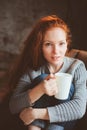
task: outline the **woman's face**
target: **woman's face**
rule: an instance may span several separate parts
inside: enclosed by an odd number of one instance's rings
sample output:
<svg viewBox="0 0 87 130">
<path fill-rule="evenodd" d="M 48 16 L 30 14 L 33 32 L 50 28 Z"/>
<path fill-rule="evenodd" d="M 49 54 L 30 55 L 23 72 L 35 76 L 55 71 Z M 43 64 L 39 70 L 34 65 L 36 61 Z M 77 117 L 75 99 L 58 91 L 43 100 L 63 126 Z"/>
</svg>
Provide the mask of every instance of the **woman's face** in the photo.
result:
<svg viewBox="0 0 87 130">
<path fill-rule="evenodd" d="M 55 66 L 61 65 L 62 62 L 63 64 L 63 59 L 65 55 L 67 48 L 66 36 L 66 32 L 62 29 L 57 27 L 53 27 L 55 28 L 52 28 L 47 31 L 46 31 L 43 41 L 43 48 L 42 46 L 43 55 L 46 60 L 50 65 Z"/>
</svg>

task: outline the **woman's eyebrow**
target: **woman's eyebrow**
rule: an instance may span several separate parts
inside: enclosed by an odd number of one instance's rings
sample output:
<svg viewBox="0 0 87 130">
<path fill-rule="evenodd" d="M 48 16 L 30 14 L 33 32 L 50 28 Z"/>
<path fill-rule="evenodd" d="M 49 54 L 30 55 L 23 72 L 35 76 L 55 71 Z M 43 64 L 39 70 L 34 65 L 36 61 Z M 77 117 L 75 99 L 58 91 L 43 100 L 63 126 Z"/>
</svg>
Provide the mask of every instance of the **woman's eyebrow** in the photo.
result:
<svg viewBox="0 0 87 130">
<path fill-rule="evenodd" d="M 45 43 L 46 42 L 57 43 L 54 41 L 47 40 L 43 41 Z M 65 38 L 64 40 L 62 40 L 58 41 L 58 43 L 62 42 L 66 42 Z"/>
</svg>

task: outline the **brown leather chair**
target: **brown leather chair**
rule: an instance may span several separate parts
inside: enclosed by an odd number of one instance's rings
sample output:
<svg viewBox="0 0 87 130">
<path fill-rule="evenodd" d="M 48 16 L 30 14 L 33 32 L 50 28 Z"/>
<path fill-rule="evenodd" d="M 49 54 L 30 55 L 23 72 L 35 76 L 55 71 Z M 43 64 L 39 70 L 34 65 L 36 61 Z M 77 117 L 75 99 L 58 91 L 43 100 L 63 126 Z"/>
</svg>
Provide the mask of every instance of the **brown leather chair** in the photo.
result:
<svg viewBox="0 0 87 130">
<path fill-rule="evenodd" d="M 85 64 L 87 70 L 87 51 L 74 49 L 69 50 L 66 54 L 67 56 L 76 58 L 82 60 Z"/>
</svg>

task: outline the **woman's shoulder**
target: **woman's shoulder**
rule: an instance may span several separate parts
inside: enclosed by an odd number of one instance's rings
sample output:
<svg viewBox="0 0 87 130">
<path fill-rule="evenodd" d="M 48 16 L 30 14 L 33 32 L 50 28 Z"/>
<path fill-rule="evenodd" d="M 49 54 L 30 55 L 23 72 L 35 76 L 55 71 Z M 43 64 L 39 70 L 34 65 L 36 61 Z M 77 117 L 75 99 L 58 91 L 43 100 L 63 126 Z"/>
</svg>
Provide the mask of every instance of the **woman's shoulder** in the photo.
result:
<svg viewBox="0 0 87 130">
<path fill-rule="evenodd" d="M 72 57 L 67 57 L 67 55 L 64 59 L 64 62 L 67 64 L 71 64 L 69 65 L 74 64 L 75 65 L 84 64 L 83 61 L 80 60 Z"/>
<path fill-rule="evenodd" d="M 75 58 L 69 57 L 65 57 L 64 60 L 64 64 L 68 66 L 68 70 L 71 72 L 75 72 L 75 70 L 80 69 L 80 70 L 84 68 L 84 70 L 86 70 L 85 67 L 85 63 L 84 65 L 83 61 L 80 60 Z"/>
</svg>

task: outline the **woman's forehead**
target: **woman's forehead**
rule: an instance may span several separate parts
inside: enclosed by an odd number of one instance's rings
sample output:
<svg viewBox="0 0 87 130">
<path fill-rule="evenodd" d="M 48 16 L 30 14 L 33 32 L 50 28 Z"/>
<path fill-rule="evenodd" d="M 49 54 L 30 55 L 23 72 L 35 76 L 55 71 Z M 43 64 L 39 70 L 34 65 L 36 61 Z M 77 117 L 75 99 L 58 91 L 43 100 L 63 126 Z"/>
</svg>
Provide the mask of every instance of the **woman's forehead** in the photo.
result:
<svg viewBox="0 0 87 130">
<path fill-rule="evenodd" d="M 66 37 L 66 32 L 61 28 L 57 28 L 59 27 L 55 28 L 52 28 L 46 31 L 45 35 L 44 36 L 44 40 L 48 40 L 57 39 L 65 39 Z"/>
</svg>

